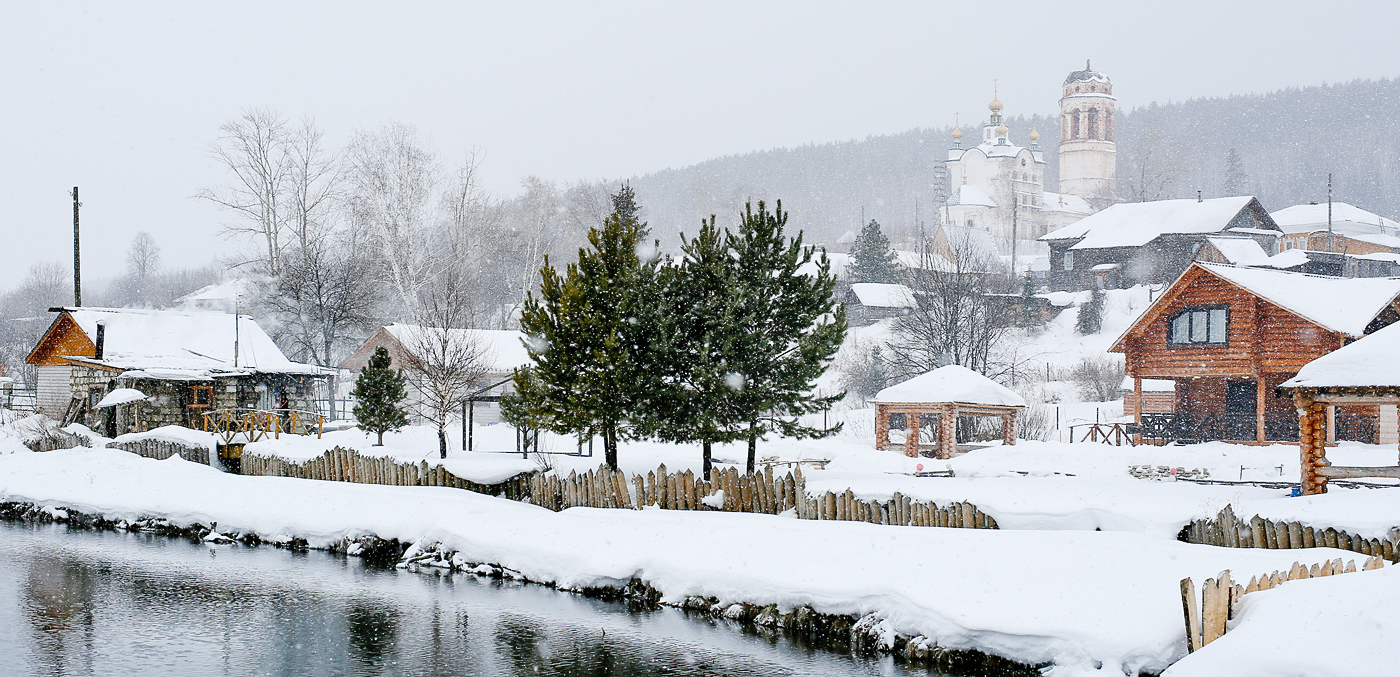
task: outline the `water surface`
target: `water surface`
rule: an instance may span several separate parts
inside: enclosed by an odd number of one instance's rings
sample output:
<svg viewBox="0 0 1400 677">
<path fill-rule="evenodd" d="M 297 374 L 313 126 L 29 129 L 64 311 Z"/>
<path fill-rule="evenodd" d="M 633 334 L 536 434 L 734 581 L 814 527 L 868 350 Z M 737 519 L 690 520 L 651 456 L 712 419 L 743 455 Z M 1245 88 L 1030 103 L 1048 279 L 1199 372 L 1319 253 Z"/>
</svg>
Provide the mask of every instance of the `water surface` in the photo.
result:
<svg viewBox="0 0 1400 677">
<path fill-rule="evenodd" d="M 318 552 L 296 553 L 266 546 L 208 545 L 151 535 L 70 530 L 61 525 L 0 524 L 0 676 L 112 675 L 285 675 L 676 676 L 809 676 L 929 675 L 925 670 L 901 666 L 889 658 L 863 658 L 803 647 L 785 638 L 744 632 L 727 622 L 695 618 L 672 608 L 636 613 L 623 604 L 593 600 L 539 586 L 483 580 L 472 576 L 423 574 L 369 567 L 357 559 Z"/>
</svg>

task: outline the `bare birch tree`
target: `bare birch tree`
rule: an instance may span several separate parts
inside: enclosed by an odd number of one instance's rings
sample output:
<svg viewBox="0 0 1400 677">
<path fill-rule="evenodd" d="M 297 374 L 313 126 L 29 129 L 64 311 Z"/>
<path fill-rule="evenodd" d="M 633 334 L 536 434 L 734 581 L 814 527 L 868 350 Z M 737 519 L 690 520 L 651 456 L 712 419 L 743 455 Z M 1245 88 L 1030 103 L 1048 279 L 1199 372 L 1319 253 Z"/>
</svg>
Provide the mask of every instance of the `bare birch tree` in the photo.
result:
<svg viewBox="0 0 1400 677">
<path fill-rule="evenodd" d="M 265 293 L 263 303 L 272 314 L 275 321 L 272 326 L 275 339 L 295 357 L 326 367 L 334 367 L 355 346 L 377 319 L 378 295 L 372 265 L 354 246 L 320 240 L 295 250 L 286 257 L 282 273 Z"/>
<path fill-rule="evenodd" d="M 410 385 L 418 394 L 420 416 L 432 423 L 438 431 L 440 458 L 447 458 L 447 428 L 470 394 L 487 376 L 492 359 L 491 350 L 472 326 L 468 300 L 471 288 L 455 276 L 447 275 L 425 288 L 416 306 L 415 327 L 407 332 L 404 344 L 404 372 Z"/>
<path fill-rule="evenodd" d="M 902 316 L 895 322 L 894 335 L 885 363 L 890 375 L 897 378 L 909 378 L 948 364 L 958 364 L 983 373 L 996 372 L 992 360 L 995 350 L 1013 324 L 1007 306 L 988 295 L 1001 291 L 1007 283 L 1000 263 L 966 236 L 955 234 L 950 239 L 942 257 L 926 249 L 920 268 L 906 272 L 906 284 L 913 293 L 915 305 L 909 314 Z"/>
<path fill-rule="evenodd" d="M 376 250 L 375 260 L 379 261 L 383 277 L 406 309 L 415 307 L 420 288 L 429 277 L 430 267 L 428 235 L 432 200 L 438 177 L 438 161 L 436 155 L 420 143 L 415 127 L 394 122 L 373 133 L 361 132 L 354 137 L 347 152 L 347 197 L 353 227 L 360 229 Z"/>
<path fill-rule="evenodd" d="M 210 146 L 210 154 L 231 172 L 232 178 L 227 186 L 202 189 L 196 196 L 234 213 L 236 220 L 225 225 L 224 234 L 228 237 L 252 240 L 255 249 L 233 262 L 234 267 L 253 264 L 262 273 L 275 276 L 279 273 L 284 225 L 284 202 L 292 171 L 292 158 L 288 150 L 289 133 L 286 120 L 272 109 L 248 109 L 238 118 L 220 125 L 222 136 Z"/>
<path fill-rule="evenodd" d="M 342 169 L 337 156 L 325 148 L 322 133 L 310 117 L 303 120 L 301 125 L 289 134 L 286 141 L 289 167 L 286 227 L 297 248 L 303 253 L 317 248 L 333 228 L 332 218 L 334 205 L 338 201 Z"/>
</svg>

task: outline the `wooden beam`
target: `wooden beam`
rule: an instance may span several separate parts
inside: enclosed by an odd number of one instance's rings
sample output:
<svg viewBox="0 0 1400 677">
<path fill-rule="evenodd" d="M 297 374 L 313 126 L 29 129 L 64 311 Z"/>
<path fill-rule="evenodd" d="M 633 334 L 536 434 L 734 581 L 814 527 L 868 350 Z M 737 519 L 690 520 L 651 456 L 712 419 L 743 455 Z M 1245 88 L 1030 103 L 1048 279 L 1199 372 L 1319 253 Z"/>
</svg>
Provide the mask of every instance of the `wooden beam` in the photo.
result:
<svg viewBox="0 0 1400 677">
<path fill-rule="evenodd" d="M 1317 475 L 1333 479 L 1368 478 L 1366 477 L 1400 479 L 1400 466 L 1379 466 L 1371 467 L 1349 466 L 1322 466 L 1315 471 Z"/>
</svg>

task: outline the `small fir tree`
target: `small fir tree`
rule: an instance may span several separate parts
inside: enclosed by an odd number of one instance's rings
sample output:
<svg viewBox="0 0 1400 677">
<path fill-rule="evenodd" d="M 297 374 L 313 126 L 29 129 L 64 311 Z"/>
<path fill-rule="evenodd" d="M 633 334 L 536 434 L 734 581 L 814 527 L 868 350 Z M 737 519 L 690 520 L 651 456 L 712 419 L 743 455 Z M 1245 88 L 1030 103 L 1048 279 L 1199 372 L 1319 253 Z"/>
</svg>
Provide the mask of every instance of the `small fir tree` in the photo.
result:
<svg viewBox="0 0 1400 677">
<path fill-rule="evenodd" d="M 1223 181 L 1223 192 L 1225 196 L 1237 196 L 1246 194 L 1247 190 L 1248 176 L 1244 168 L 1244 163 L 1241 155 L 1236 148 L 1232 147 L 1227 150 Z"/>
<path fill-rule="evenodd" d="M 1102 316 L 1104 307 L 1105 295 L 1101 289 L 1094 289 L 1089 302 L 1080 307 L 1076 324 L 1076 331 L 1082 335 L 1088 335 L 1098 333 L 1102 325 Z"/>
<path fill-rule="evenodd" d="M 375 351 L 358 377 L 352 395 L 357 401 L 353 411 L 361 429 L 378 434 L 376 446 L 383 446 L 383 434 L 388 431 L 394 431 L 408 424 L 408 417 L 399 404 L 406 396 L 405 375 L 391 368 L 391 358 L 386 348 L 379 346 Z"/>
<path fill-rule="evenodd" d="M 889 240 L 882 232 L 880 225 L 873 218 L 863 229 L 852 245 L 851 254 L 851 278 L 853 282 L 894 283 L 899 282 L 899 273 L 895 255 L 891 248 Z"/>
</svg>

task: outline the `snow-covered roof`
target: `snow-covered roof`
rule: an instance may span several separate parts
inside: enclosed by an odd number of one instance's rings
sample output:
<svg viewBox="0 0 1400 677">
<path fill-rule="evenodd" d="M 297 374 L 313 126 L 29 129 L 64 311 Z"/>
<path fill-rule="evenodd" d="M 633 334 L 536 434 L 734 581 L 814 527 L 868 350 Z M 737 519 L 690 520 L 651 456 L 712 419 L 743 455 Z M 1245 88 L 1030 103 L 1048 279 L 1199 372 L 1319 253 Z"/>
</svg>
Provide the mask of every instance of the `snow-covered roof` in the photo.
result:
<svg viewBox="0 0 1400 677">
<path fill-rule="evenodd" d="M 851 285 L 851 291 L 863 306 L 870 307 L 893 308 L 913 308 L 916 304 L 913 293 L 907 286 L 898 284 L 878 283 L 856 283 Z"/>
<path fill-rule="evenodd" d="M 948 205 L 997 207 L 996 203 L 981 187 L 971 184 L 962 184 L 958 189 L 956 193 L 948 199 Z"/>
<path fill-rule="evenodd" d="M 530 365 L 532 362 L 523 343 L 525 335 L 520 331 L 504 330 L 450 329 L 447 334 L 454 341 L 474 341 L 482 348 L 490 373 L 507 374 L 517 368 Z M 426 332 L 441 331 L 426 328 L 416 325 L 396 323 L 383 328 L 409 350 Z"/>
<path fill-rule="evenodd" d="M 1284 251 L 1272 256 L 1263 264 L 1273 268 L 1286 269 L 1294 268 L 1305 264 L 1310 260 L 1305 251 L 1301 249 L 1294 249 Z"/>
<path fill-rule="evenodd" d="M 1116 204 L 1100 212 L 1090 215 L 1075 223 L 1042 236 L 1041 240 L 1051 241 L 1083 238 L 1070 249 L 1092 249 L 1142 246 L 1164 234 L 1213 233 L 1225 231 L 1236 217 L 1253 202 L 1254 198 L 1246 196 L 1204 200 L 1186 199 Z"/>
<path fill-rule="evenodd" d="M 1063 212 L 1088 215 L 1094 212 L 1092 206 L 1083 198 L 1075 195 L 1063 193 L 1058 193 L 1043 191 L 1040 207 L 1041 211 Z"/>
<path fill-rule="evenodd" d="M 942 225 L 940 227 L 950 252 L 955 254 L 964 253 L 970 254 L 976 261 L 990 265 L 1000 260 L 1000 252 L 988 229 L 957 225 Z"/>
<path fill-rule="evenodd" d="M 830 272 L 837 280 L 844 280 L 848 278 L 851 255 L 838 252 L 825 252 L 825 256 L 828 262 Z M 814 253 L 813 260 L 799 267 L 796 272 L 800 274 L 815 277 L 819 269 L 819 258 L 824 254 L 820 250 Z"/>
<path fill-rule="evenodd" d="M 1356 233 L 1344 235 L 1349 238 L 1393 249 L 1400 249 L 1400 237 L 1381 233 Z"/>
<path fill-rule="evenodd" d="M 1035 256 L 1028 269 L 1033 272 L 1040 272 L 1049 271 L 1051 267 L 1048 256 Z"/>
<path fill-rule="evenodd" d="M 1274 220 L 1284 232 L 1289 234 L 1311 232 L 1320 228 L 1325 230 L 1328 219 L 1328 204 L 1313 204 L 1297 205 L 1270 213 Z M 1331 206 L 1334 231 L 1340 226 L 1365 226 L 1372 232 L 1400 232 L 1400 223 L 1346 203 L 1333 202 Z"/>
<path fill-rule="evenodd" d="M 1266 261 L 1270 257 L 1260 244 L 1253 239 L 1244 237 L 1213 237 L 1206 240 L 1225 258 L 1227 263 L 1238 265 L 1257 265 Z"/>
<path fill-rule="evenodd" d="M 106 325 L 102 359 L 64 355 L 74 361 L 96 363 L 127 370 L 159 370 L 200 375 L 222 372 L 252 372 L 298 374 L 320 374 L 320 367 L 289 361 L 253 318 L 239 316 L 237 324 L 238 360 L 234 360 L 235 330 L 235 314 L 207 311 L 182 311 L 84 307 L 64 309 L 94 345 L 99 321 Z"/>
<path fill-rule="evenodd" d="M 1175 384 L 1174 380 L 1168 379 L 1155 379 L 1143 378 L 1141 387 L 1143 392 L 1175 392 Z M 1120 384 L 1120 390 L 1131 392 L 1135 390 L 1134 386 L 1133 377 L 1126 375 Z"/>
<path fill-rule="evenodd" d="M 1283 383 L 1281 387 L 1367 387 L 1400 386 L 1400 360 L 1395 359 L 1400 353 L 1400 324 L 1392 324 L 1337 350 L 1316 359 L 1302 367 L 1296 375 Z"/>
<path fill-rule="evenodd" d="M 879 391 L 872 401 L 879 403 L 954 403 L 995 406 L 1023 407 L 1027 404 L 1020 395 L 973 370 L 957 365 L 947 365 Z"/>
<path fill-rule="evenodd" d="M 931 270 L 940 270 L 945 271 L 952 270 L 953 266 L 948 260 L 936 252 L 928 251 L 923 253 L 906 250 L 892 250 L 897 264 L 905 268 L 914 269 L 921 269 L 926 267 Z"/>
<path fill-rule="evenodd" d="M 93 408 L 100 409 L 149 399 L 146 395 L 138 390 L 129 388 L 118 388 L 106 394 L 98 404 Z"/>
<path fill-rule="evenodd" d="M 837 244 L 847 244 L 854 243 L 857 237 L 853 231 L 848 230 L 836 240 Z"/>
<path fill-rule="evenodd" d="M 1120 263 L 1103 263 L 1095 265 L 1091 269 L 1092 272 L 1106 272 L 1116 270 L 1122 267 Z"/>
<path fill-rule="evenodd" d="M 1400 295 L 1400 278 L 1333 278 L 1262 268 L 1247 268 L 1201 263 L 1196 263 L 1210 272 L 1250 292 L 1323 327 L 1354 337 L 1362 336 L 1367 325 Z"/>
</svg>

